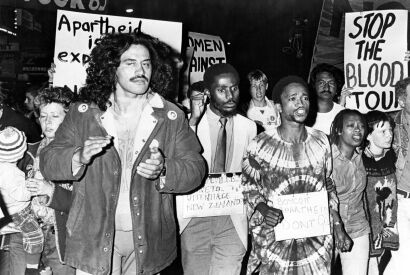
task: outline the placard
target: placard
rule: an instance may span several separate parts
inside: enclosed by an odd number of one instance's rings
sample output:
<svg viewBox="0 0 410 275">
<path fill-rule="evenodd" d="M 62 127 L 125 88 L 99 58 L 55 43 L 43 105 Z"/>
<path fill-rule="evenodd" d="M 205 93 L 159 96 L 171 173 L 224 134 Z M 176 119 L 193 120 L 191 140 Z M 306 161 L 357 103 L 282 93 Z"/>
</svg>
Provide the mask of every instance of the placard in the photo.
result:
<svg viewBox="0 0 410 275">
<path fill-rule="evenodd" d="M 276 241 L 291 239 L 305 238 L 330 234 L 329 210 L 328 199 L 328 195 L 326 191 L 322 191 L 318 192 L 315 192 L 296 194 L 276 196 L 272 199 L 272 206 L 283 211 L 284 220 L 275 227 L 275 235 Z"/>
<path fill-rule="evenodd" d="M 241 181 L 241 173 L 226 173 L 222 174 L 209 174 L 203 187 L 197 191 L 191 194 L 177 196 L 177 204 L 182 204 L 182 214 L 183 218 L 218 216 L 236 214 L 244 214 L 244 202 Z"/>
<path fill-rule="evenodd" d="M 396 82 L 406 77 L 408 73 L 407 62 L 404 61 L 405 52 L 407 51 L 407 10 L 385 10 L 381 11 L 374 11 L 346 13 L 344 61 L 345 85 L 349 88 L 353 88 L 351 96 L 346 99 L 346 108 L 356 109 L 364 113 L 372 110 L 387 111 L 391 111 L 398 110 L 398 105 L 395 101 L 394 86 Z"/>
<path fill-rule="evenodd" d="M 203 80 L 203 75 L 205 72 L 205 70 L 213 64 L 226 63 L 225 47 L 223 41 L 219 36 L 215 36 L 211 35 L 193 32 L 188 32 L 188 47 L 194 48 L 194 52 L 190 62 L 189 68 L 190 76 L 190 84 Z"/>
<path fill-rule="evenodd" d="M 84 85 L 86 77 L 86 67 L 90 59 L 89 55 L 96 42 L 104 33 L 136 33 L 140 31 L 157 38 L 171 46 L 175 50 L 180 54 L 182 39 L 182 23 L 166 21 L 152 20 L 129 17 L 112 16 L 59 10 L 57 13 L 56 36 L 54 56 L 54 62 L 56 65 L 56 72 L 54 76 L 54 86 L 62 86 L 66 85 L 73 90 L 77 90 Z"/>
</svg>

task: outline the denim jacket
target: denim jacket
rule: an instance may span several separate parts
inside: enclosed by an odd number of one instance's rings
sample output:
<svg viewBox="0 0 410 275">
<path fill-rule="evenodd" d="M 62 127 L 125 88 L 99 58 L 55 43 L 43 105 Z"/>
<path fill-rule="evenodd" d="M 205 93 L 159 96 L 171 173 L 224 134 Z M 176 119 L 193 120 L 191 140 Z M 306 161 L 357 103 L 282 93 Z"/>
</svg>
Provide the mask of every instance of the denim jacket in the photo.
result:
<svg viewBox="0 0 410 275">
<path fill-rule="evenodd" d="M 156 274 L 170 264 L 175 258 L 177 253 L 176 242 L 176 225 L 174 217 L 174 202 L 173 193 L 185 193 L 197 187 L 205 175 L 205 164 L 200 154 L 201 148 L 195 134 L 190 128 L 183 112 L 173 104 L 166 101 L 156 93 L 145 107 L 150 109 L 141 116 L 142 127 L 136 135 L 141 148 L 134 152 L 137 156 L 133 166 L 130 190 L 130 201 L 133 231 L 133 239 L 135 251 L 137 273 L 142 274 Z M 105 275 L 110 273 L 114 239 L 115 224 L 115 213 L 118 200 L 121 175 L 121 165 L 119 156 L 114 146 L 109 147 L 93 159 L 89 165 L 83 167 L 73 177 L 72 166 L 72 156 L 89 136 L 106 136 L 107 132 L 102 125 L 101 117 L 104 113 L 94 104 L 77 103 L 71 107 L 65 119 L 57 131 L 55 139 L 42 151 L 40 156 L 41 172 L 47 180 L 74 180 L 73 199 L 66 227 L 67 236 L 65 261 L 76 268 L 86 272 L 98 275 Z M 149 180 L 136 173 L 136 166 L 150 157 L 149 146 L 154 138 L 158 141 L 159 147 L 166 159 L 166 174 L 165 185 L 160 184 L 160 179 Z"/>
</svg>

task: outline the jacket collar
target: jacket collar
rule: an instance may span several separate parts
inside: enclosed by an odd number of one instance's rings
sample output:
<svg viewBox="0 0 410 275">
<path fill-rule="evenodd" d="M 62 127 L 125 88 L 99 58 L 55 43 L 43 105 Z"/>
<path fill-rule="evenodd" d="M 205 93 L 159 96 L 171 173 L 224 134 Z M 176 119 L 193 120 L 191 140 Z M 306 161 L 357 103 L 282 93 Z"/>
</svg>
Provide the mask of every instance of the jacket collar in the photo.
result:
<svg viewBox="0 0 410 275">
<path fill-rule="evenodd" d="M 334 158 L 337 158 L 343 161 L 349 161 L 357 163 L 359 160 L 360 162 L 360 157 L 361 153 L 356 149 L 355 151 L 354 149 L 353 155 L 351 159 L 352 160 L 347 159 L 341 152 L 337 146 L 338 145 L 332 144 L 332 154 Z"/>
<path fill-rule="evenodd" d="M 157 93 L 153 92 L 150 90 L 146 93 L 151 93 L 152 95 L 153 96 L 149 99 L 148 103 L 152 108 L 159 109 L 163 109 L 164 107 L 164 102 L 162 97 Z M 98 105 L 96 103 L 92 102 L 89 106 L 93 109 L 99 109 Z M 114 93 L 112 93 L 109 99 L 110 103 L 112 104 L 114 100 Z"/>
</svg>

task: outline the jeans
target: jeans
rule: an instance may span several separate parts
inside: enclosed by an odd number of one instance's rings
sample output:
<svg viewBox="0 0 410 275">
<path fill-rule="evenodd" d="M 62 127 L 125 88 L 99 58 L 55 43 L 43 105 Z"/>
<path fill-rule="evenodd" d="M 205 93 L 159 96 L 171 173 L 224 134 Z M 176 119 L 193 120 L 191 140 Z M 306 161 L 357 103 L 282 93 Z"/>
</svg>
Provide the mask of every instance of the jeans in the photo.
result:
<svg viewBox="0 0 410 275">
<path fill-rule="evenodd" d="M 366 235 L 358 237 L 353 239 L 353 246 L 350 252 L 341 252 L 340 255 L 342 270 L 344 275 L 365 275 L 367 274 L 369 259 L 369 237 L 367 233 Z"/>
<path fill-rule="evenodd" d="M 133 231 L 115 231 L 114 244 L 112 265 L 112 270 L 111 275 L 132 275 L 137 274 L 136 267 L 136 263 L 133 238 Z M 89 275 L 91 274 L 77 269 L 76 275 Z"/>
<path fill-rule="evenodd" d="M 215 217 L 193 218 L 182 233 L 181 238 L 181 243 L 182 263 L 185 275 L 235 275 L 240 274 L 242 260 L 246 251 L 232 223 L 230 216 L 219 216 Z"/>
<path fill-rule="evenodd" d="M 400 194 L 397 195 L 398 199 L 397 224 L 399 235 L 399 249 L 396 251 L 391 251 L 392 256 L 384 271 L 384 275 L 405 275 L 409 274 L 409 268 L 407 264 L 409 260 L 410 252 L 410 198 L 405 198 Z"/>
<path fill-rule="evenodd" d="M 23 239 L 21 233 L 14 233 L 9 235 L 10 239 L 9 251 L 2 251 L 1 256 L 1 260 L 0 275 L 24 275 L 27 262 L 26 258 L 26 254 L 23 248 Z M 53 275 L 75 275 L 75 269 L 67 265 L 64 265 L 60 263 L 55 243 L 55 235 L 46 230 L 44 233 L 45 241 L 43 254 L 41 260 L 44 266 L 50 266 L 53 272 Z"/>
<path fill-rule="evenodd" d="M 23 238 L 21 233 L 14 233 L 8 235 L 10 241 L 9 246 L 9 250 L 1 252 L 1 261 L 0 273 L 6 275 L 24 275 L 26 267 L 27 262 L 26 261 L 26 254 L 23 248 Z"/>
<path fill-rule="evenodd" d="M 54 275 L 73 275 L 75 274 L 75 270 L 72 266 L 65 265 L 60 262 L 58 253 L 56 245 L 56 239 L 54 234 L 53 234 L 51 230 L 47 229 L 44 231 L 45 241 L 46 239 L 44 249 L 41 260 L 44 266 L 49 266 Z"/>
</svg>

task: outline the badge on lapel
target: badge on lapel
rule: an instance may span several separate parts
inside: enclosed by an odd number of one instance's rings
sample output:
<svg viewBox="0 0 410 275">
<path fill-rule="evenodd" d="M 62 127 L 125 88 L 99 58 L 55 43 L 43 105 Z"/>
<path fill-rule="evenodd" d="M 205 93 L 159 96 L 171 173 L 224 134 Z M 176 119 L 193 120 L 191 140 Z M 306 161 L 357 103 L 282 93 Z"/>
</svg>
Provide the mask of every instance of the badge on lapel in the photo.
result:
<svg viewBox="0 0 410 275">
<path fill-rule="evenodd" d="M 78 107 L 78 111 L 81 113 L 83 113 L 87 111 L 88 109 L 88 105 L 84 103 L 82 105 L 81 103 Z"/>
<path fill-rule="evenodd" d="M 169 111 L 167 114 L 168 118 L 171 120 L 175 120 L 177 117 L 177 113 L 174 111 Z"/>
</svg>

